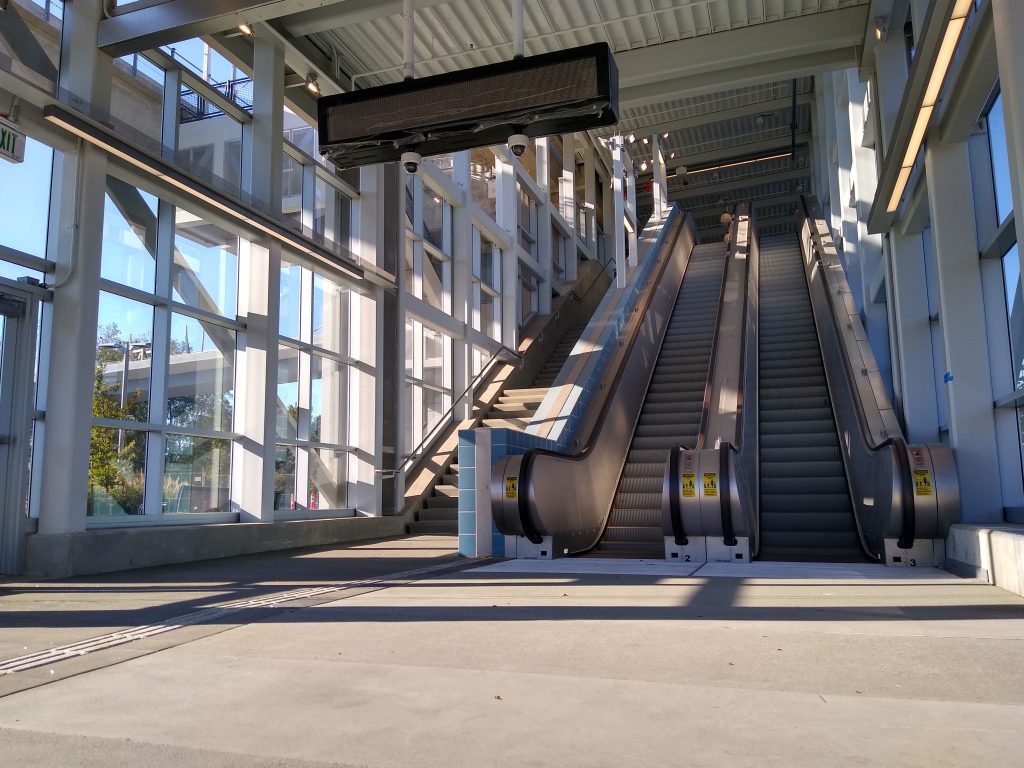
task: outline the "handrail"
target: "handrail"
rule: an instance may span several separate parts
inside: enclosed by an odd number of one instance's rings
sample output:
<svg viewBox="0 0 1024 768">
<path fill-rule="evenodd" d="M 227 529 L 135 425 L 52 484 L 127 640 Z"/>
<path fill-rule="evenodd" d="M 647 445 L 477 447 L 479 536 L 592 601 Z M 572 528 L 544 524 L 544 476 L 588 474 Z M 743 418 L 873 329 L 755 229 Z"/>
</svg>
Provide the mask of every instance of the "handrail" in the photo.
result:
<svg viewBox="0 0 1024 768">
<path fill-rule="evenodd" d="M 729 257 L 733 253 L 740 216 L 734 214 L 730 223 L 729 242 L 726 253 L 712 343 L 700 421 L 696 441 L 695 450 L 702 450 L 706 443 L 716 365 L 717 361 L 721 330 L 721 321 L 724 301 L 729 274 Z M 680 450 L 684 446 L 673 446 L 670 450 L 669 460 L 670 466 L 669 512 L 672 529 L 676 544 L 684 546 L 687 542 L 677 485 L 678 481 L 678 458 Z M 723 526 L 727 507 L 725 498 L 729 493 L 721 494 L 723 510 Z M 735 542 L 734 535 L 726 537 Z M 723 481 L 722 488 L 729 488 Z M 731 529 L 731 518 L 728 523 Z"/>
<path fill-rule="evenodd" d="M 869 442 L 868 438 L 871 433 L 870 426 L 860 398 L 856 393 L 856 375 L 850 367 L 851 362 L 848 354 L 841 355 L 845 373 L 850 386 L 853 403 L 861 426 L 861 436 L 864 446 L 873 453 L 891 446 L 895 451 L 902 481 L 900 490 L 901 504 L 901 529 L 896 545 L 902 549 L 910 549 L 913 545 L 916 533 L 916 515 L 914 494 L 910 491 L 913 486 L 910 464 L 907 458 L 908 444 L 902 433 L 889 437 L 877 444 Z M 831 310 L 831 321 L 836 333 L 837 340 L 842 344 L 843 335 L 837 315 L 837 309 L 831 293 L 826 287 L 826 293 Z M 819 264 L 825 247 L 816 226 L 809 226 L 810 233 Z M 810 207 L 805 196 L 801 196 L 801 205 L 805 218 L 810 222 L 817 221 L 811 216 Z"/>
<path fill-rule="evenodd" d="M 599 414 L 590 433 L 591 439 L 585 447 L 574 453 L 568 453 L 539 448 L 528 449 L 525 453 L 520 466 L 519 487 L 525 490 L 530 488 L 531 472 L 534 458 L 538 456 L 552 456 L 575 462 L 584 460 L 592 450 L 594 436 L 600 435 L 611 406 L 612 398 L 606 396 L 602 403 Z M 628 359 L 638 339 L 641 322 L 654 298 L 654 286 L 658 284 L 670 261 L 671 249 L 668 249 L 657 269 L 657 274 L 648 276 L 647 283 L 648 287 L 643 295 L 643 306 L 634 307 L 634 326 L 629 340 L 620 359 L 624 361 Z M 518 507 L 521 530 L 539 535 L 530 517 L 528 503 L 520 501 Z M 620 365 L 617 370 L 607 392 L 615 392 L 625 373 L 626 365 Z M 679 226 L 679 231 L 676 236 L 681 236 L 686 219 L 685 217 L 673 226 Z M 525 492 L 519 494 L 522 499 L 529 495 Z M 682 289 L 682 280 L 678 289 Z"/>
<path fill-rule="evenodd" d="M 427 447 L 438 438 L 444 427 L 448 426 L 450 416 L 470 391 L 474 390 L 485 375 L 489 373 L 499 356 L 504 352 L 521 361 L 525 354 L 513 350 L 502 344 L 488 360 L 480 371 L 458 397 L 453 399 L 452 405 L 441 417 L 435 426 L 411 452 L 407 454 L 398 471 L 405 471 L 416 463 L 426 452 Z M 582 303 L 589 295 L 603 273 L 602 271 L 596 273 L 581 296 L 577 291 L 575 285 L 565 296 L 566 300 L 570 298 Z M 541 338 L 548 329 L 560 316 L 561 306 L 549 315 L 547 319 L 537 333 L 536 338 Z M 504 362 L 513 362 L 507 358 Z"/>
<path fill-rule="evenodd" d="M 440 418 L 435 426 L 412 451 L 407 454 L 398 471 L 404 471 L 414 465 L 426 452 L 427 447 L 439 437 L 444 428 L 448 426 L 449 418 L 467 395 L 478 386 L 478 382 L 488 373 L 496 363 L 499 356 L 506 353 L 513 358 L 521 360 L 523 355 L 501 344 L 466 388 L 452 401 L 452 405 Z M 502 362 L 513 362 L 507 359 Z"/>
</svg>

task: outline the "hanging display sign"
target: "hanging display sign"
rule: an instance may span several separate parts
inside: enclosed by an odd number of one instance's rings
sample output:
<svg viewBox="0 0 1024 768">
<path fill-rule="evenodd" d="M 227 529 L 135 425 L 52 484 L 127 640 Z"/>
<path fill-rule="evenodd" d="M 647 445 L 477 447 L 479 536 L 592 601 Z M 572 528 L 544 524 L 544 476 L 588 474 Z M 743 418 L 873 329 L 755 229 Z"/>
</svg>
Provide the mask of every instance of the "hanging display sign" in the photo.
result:
<svg viewBox="0 0 1024 768">
<path fill-rule="evenodd" d="M 15 163 L 20 163 L 24 161 L 26 137 L 25 134 L 19 131 L 13 124 L 0 117 L 0 156 L 9 161 Z"/>
</svg>

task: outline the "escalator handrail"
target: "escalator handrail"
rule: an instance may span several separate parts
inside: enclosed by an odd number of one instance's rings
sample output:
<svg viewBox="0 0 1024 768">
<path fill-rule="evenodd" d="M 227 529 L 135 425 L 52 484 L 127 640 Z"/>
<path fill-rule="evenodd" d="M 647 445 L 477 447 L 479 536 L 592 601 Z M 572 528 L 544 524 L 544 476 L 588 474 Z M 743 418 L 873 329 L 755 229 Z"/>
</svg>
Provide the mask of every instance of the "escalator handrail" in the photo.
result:
<svg viewBox="0 0 1024 768">
<path fill-rule="evenodd" d="M 832 311 L 829 314 L 837 339 L 843 346 L 845 352 L 841 356 L 845 375 L 849 384 L 860 427 L 860 439 L 866 450 L 873 453 L 889 448 L 894 450 L 900 473 L 901 523 L 900 533 L 896 543 L 899 548 L 908 549 L 913 546 L 916 533 L 916 520 L 915 499 L 912 491 L 913 483 L 908 455 L 908 443 L 902 434 L 891 436 L 875 444 L 869 443 L 870 428 L 863 404 L 857 393 L 855 374 L 850 367 L 851 362 L 842 340 L 843 335 L 832 293 L 826 286 L 825 293 Z M 825 247 L 817 228 L 806 197 L 801 195 L 801 205 L 804 216 L 810 223 L 809 229 L 814 248 L 813 257 L 823 266 L 821 260 Z M 822 274 L 824 279 L 824 268 Z"/>
<path fill-rule="evenodd" d="M 734 251 L 740 216 L 734 213 L 730 227 L 729 245 L 726 252 L 709 362 L 701 415 L 696 443 L 696 450 L 702 450 L 706 444 L 708 424 L 710 417 L 711 401 L 720 340 L 722 312 L 729 273 L 729 261 Z M 690 449 L 684 446 L 675 446 L 670 449 L 669 462 L 670 469 L 669 512 L 672 530 L 677 544 L 686 545 L 686 539 L 678 490 L 678 461 L 680 449 Z M 728 506 L 723 496 L 721 504 Z M 723 522 L 726 513 L 723 507 Z M 731 530 L 731 517 L 728 523 Z"/>
<path fill-rule="evenodd" d="M 575 462 L 582 461 L 591 453 L 596 437 L 600 435 L 609 411 L 613 399 L 612 395 L 617 389 L 625 372 L 626 365 L 619 365 L 611 384 L 606 390 L 608 394 L 603 401 L 588 442 L 584 447 L 574 452 L 563 452 L 542 448 L 530 448 L 525 451 L 521 460 L 519 479 L 520 497 L 518 508 L 521 530 L 535 532 L 537 536 L 543 536 L 534 525 L 529 512 L 528 498 L 531 481 L 532 468 L 536 457 L 549 456 Z M 659 282 L 670 261 L 670 249 L 654 274 L 648 278 L 648 286 L 642 297 L 643 305 L 635 307 L 633 324 L 628 341 L 621 356 L 622 361 L 627 360 L 640 335 L 642 320 L 654 297 L 655 287 Z M 688 212 L 678 222 L 670 218 L 665 224 L 679 227 L 675 237 L 682 236 L 687 220 L 692 219 L 692 214 Z M 690 256 L 697 244 L 693 243 Z M 663 246 L 667 244 L 667 239 L 661 242 Z M 676 242 L 673 238 L 671 245 L 674 246 Z"/>
</svg>

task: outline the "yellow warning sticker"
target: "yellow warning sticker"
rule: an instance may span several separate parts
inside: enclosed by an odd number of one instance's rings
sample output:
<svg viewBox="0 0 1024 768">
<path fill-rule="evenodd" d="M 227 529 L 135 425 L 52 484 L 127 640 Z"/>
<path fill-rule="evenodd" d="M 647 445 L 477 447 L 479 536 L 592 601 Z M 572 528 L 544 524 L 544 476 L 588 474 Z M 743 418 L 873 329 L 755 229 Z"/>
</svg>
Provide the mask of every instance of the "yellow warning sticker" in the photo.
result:
<svg viewBox="0 0 1024 768">
<path fill-rule="evenodd" d="M 718 497 L 718 486 L 717 473 L 703 473 L 703 492 L 705 497 Z"/>
<path fill-rule="evenodd" d="M 518 496 L 518 476 L 511 476 L 506 478 L 505 483 L 505 497 L 508 499 L 516 499 Z"/>
<path fill-rule="evenodd" d="M 933 496 L 933 486 L 930 471 L 926 469 L 915 469 L 913 472 L 914 487 L 916 496 Z"/>
<path fill-rule="evenodd" d="M 685 497 L 691 498 L 696 496 L 696 473 L 682 473 L 682 496 Z"/>
</svg>

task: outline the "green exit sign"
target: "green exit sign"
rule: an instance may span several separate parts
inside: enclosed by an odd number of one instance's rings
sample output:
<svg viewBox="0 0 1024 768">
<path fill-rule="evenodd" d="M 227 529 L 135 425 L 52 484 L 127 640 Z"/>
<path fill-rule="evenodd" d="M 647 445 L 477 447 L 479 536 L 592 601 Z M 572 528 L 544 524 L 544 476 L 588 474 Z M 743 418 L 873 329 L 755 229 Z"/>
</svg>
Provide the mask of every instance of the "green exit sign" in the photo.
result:
<svg viewBox="0 0 1024 768">
<path fill-rule="evenodd" d="M 26 136 L 13 125 L 6 120 L 0 118 L 0 156 L 14 163 L 20 163 L 24 161 Z"/>
</svg>

